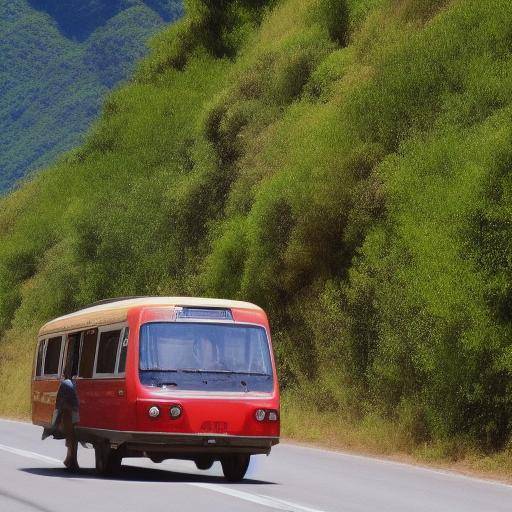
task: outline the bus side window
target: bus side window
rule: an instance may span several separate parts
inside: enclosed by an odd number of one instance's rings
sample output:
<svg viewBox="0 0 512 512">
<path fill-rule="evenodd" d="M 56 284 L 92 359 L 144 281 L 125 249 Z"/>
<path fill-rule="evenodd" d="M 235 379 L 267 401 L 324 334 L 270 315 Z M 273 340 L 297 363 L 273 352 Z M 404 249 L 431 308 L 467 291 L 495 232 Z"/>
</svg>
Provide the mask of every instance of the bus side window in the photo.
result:
<svg viewBox="0 0 512 512">
<path fill-rule="evenodd" d="M 83 338 L 81 354 L 80 355 L 79 369 L 78 376 L 84 378 L 91 378 L 93 375 L 94 359 L 95 359 L 97 340 L 97 329 L 85 331 Z"/>
<path fill-rule="evenodd" d="M 80 347 L 81 333 L 80 332 L 76 333 L 70 334 L 67 337 L 67 345 L 66 358 L 64 366 L 64 374 L 67 374 L 72 377 L 77 375 L 78 369 L 78 364 Z"/>
<path fill-rule="evenodd" d="M 121 334 L 121 330 L 114 330 L 112 331 L 106 331 L 101 333 L 99 343 L 96 365 L 95 374 L 112 375 L 115 373 L 118 351 Z"/>
<path fill-rule="evenodd" d="M 56 376 L 59 374 L 62 344 L 62 336 L 51 338 L 47 341 L 44 362 L 44 369 L 43 374 L 46 376 Z"/>
<path fill-rule="evenodd" d="M 126 362 L 128 343 L 129 331 L 129 327 L 125 327 L 123 335 L 121 339 L 119 351 L 119 359 L 117 371 L 118 374 L 122 374 L 125 373 Z"/>
<path fill-rule="evenodd" d="M 41 377 L 42 375 L 42 370 L 44 353 L 46 340 L 40 340 L 38 344 L 35 375 Z"/>
</svg>

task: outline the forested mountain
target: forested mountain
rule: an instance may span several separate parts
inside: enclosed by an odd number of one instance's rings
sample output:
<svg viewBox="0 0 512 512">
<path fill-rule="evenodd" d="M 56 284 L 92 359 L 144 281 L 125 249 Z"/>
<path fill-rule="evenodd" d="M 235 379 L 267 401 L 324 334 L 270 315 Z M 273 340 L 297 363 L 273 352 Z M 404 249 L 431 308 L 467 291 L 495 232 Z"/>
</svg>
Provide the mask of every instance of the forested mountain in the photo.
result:
<svg viewBox="0 0 512 512">
<path fill-rule="evenodd" d="M 37 328 L 47 319 L 104 297 L 151 294 L 224 296 L 254 301 L 269 310 L 285 397 L 297 397 L 305 427 L 328 410 L 334 418 L 374 425 L 377 417 L 392 423 L 389 433 L 418 448 L 441 442 L 454 457 L 462 445 L 489 451 L 504 449 L 511 440 L 512 420 L 512 45 L 512 4 L 507 0 L 307 0 L 231 1 L 187 0 L 185 17 L 154 39 L 151 53 L 139 66 L 131 83 L 107 97 L 101 117 L 80 147 L 3 199 L 0 205 L 0 377 L 13 391 L 0 405 L 1 412 L 23 412 L 29 399 L 26 385 Z"/>
<path fill-rule="evenodd" d="M 146 41 L 156 30 L 182 14 L 182 0 L 0 0 L 0 193 L 29 172 L 53 160 L 55 156 L 79 143 L 83 138 L 83 133 L 98 114 L 106 92 L 132 73 L 134 62 L 146 53 Z"/>
</svg>

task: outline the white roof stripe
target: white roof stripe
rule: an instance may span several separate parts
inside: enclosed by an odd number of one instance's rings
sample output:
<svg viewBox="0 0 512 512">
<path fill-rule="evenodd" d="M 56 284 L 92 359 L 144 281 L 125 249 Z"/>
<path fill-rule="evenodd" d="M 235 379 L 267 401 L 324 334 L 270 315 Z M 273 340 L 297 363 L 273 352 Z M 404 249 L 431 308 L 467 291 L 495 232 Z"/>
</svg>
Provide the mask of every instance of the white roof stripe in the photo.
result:
<svg viewBox="0 0 512 512">
<path fill-rule="evenodd" d="M 178 306 L 203 307 L 233 308 L 255 310 L 261 310 L 261 308 L 249 302 L 211 298 L 183 297 L 141 297 L 143 298 L 123 299 L 85 308 L 75 312 L 54 319 L 48 322 L 42 327 L 40 332 L 51 330 L 52 324 L 60 324 L 69 320 L 76 319 L 82 316 L 86 316 L 90 317 L 97 313 L 98 314 L 119 311 L 126 311 L 133 307 L 145 306 L 152 307 Z"/>
</svg>

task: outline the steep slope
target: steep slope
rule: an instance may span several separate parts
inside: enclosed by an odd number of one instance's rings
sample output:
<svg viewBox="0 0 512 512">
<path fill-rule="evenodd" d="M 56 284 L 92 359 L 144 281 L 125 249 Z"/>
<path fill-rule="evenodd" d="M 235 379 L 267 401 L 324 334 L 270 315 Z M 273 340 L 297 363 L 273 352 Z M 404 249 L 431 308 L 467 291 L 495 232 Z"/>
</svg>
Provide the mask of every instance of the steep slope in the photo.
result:
<svg viewBox="0 0 512 512">
<path fill-rule="evenodd" d="M 437 442 L 454 456 L 467 445 L 490 451 L 502 449 L 511 439 L 512 403 L 510 168 L 512 153 L 512 5 L 504 0 L 454 2 L 439 0 L 285 0 L 269 2 L 190 0 L 186 17 L 154 40 L 152 53 L 140 66 L 132 83 L 108 97 L 102 116 L 83 146 L 3 200 L 0 215 L 0 278 L 1 380 L 13 381 L 29 371 L 31 363 L 24 348 L 33 346 L 38 325 L 48 318 L 103 297 L 134 294 L 205 294 L 253 300 L 270 311 L 285 397 L 303 409 L 304 428 L 325 411 L 342 420 L 374 426 L 376 418 L 393 425 L 387 432 L 409 449 Z M 9 399 L 0 404 L 0 411 L 23 411 L 27 406 L 27 386 L 19 384 Z"/>
<path fill-rule="evenodd" d="M 28 172 L 50 161 L 58 154 L 76 145 L 83 139 L 82 135 L 97 115 L 106 92 L 132 72 L 134 62 L 146 53 L 146 39 L 166 22 L 181 16 L 182 5 L 180 0 L 142 1 L 128 0 L 118 1 L 92 0 L 86 1 L 14 0 L 0 2 L 0 193 Z"/>
</svg>

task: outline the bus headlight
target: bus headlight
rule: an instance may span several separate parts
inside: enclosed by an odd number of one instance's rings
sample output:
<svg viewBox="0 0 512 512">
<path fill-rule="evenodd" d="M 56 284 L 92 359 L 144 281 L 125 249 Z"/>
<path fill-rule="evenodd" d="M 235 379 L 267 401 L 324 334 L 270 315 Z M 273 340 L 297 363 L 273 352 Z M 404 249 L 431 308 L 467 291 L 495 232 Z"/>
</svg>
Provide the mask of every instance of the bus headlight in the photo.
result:
<svg viewBox="0 0 512 512">
<path fill-rule="evenodd" d="M 171 407 L 169 412 L 171 419 L 177 419 L 181 416 L 182 412 L 182 408 L 180 406 L 176 405 L 175 405 Z"/>
<path fill-rule="evenodd" d="M 160 411 L 159 407 L 156 406 L 152 406 L 148 411 L 148 415 L 152 418 L 156 418 L 160 415 Z"/>
<path fill-rule="evenodd" d="M 256 420 L 260 422 L 264 421 L 266 415 L 266 411 L 263 409 L 258 409 L 257 411 L 256 409 L 255 416 Z"/>
</svg>

